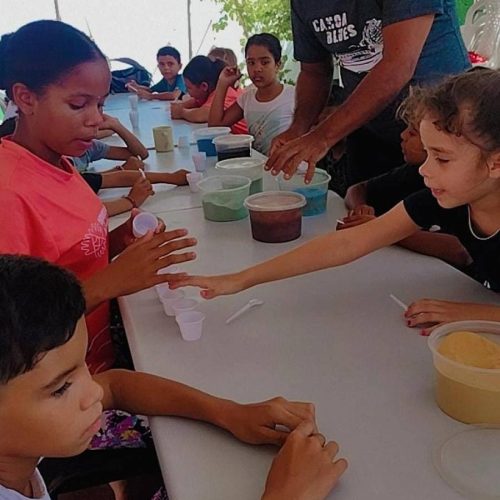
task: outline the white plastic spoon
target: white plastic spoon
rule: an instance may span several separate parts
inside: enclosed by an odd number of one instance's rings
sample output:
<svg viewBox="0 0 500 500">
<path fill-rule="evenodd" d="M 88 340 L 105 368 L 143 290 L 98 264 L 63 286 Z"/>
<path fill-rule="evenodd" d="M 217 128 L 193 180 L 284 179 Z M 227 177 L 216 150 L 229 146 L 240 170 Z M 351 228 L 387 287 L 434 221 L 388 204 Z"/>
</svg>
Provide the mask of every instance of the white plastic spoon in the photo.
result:
<svg viewBox="0 0 500 500">
<path fill-rule="evenodd" d="M 257 299 L 251 299 L 249 302 L 231 316 L 226 320 L 226 324 L 228 324 L 237 318 L 250 309 L 255 306 L 259 306 L 265 303 L 261 300 Z"/>
</svg>

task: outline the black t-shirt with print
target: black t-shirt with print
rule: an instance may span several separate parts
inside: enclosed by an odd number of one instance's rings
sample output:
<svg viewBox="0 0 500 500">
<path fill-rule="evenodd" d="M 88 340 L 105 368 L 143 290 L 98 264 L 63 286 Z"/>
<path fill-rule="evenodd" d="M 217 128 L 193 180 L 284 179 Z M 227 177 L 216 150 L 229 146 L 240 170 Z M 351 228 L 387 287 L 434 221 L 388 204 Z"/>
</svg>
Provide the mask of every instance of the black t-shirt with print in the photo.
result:
<svg viewBox="0 0 500 500">
<path fill-rule="evenodd" d="M 485 286 L 500 293 L 500 230 L 488 237 L 482 237 L 474 232 L 470 219 L 468 206 L 466 205 L 450 209 L 442 208 L 429 190 L 425 189 L 410 196 L 404 200 L 405 209 L 412 220 L 423 229 L 428 229 L 434 225 L 440 226 L 442 232 L 454 235 L 460 240 L 462 244 L 468 251 L 474 262 L 474 274 Z"/>
<path fill-rule="evenodd" d="M 312 63 L 320 61 L 331 55 L 338 59 L 341 68 L 363 75 L 370 71 L 383 57 L 383 37 L 382 28 L 398 22 L 430 14 L 435 14 L 433 25 L 425 43 L 414 74 L 413 83 L 436 81 L 444 75 L 459 73 L 471 66 L 460 33 L 454 0 L 291 0 L 291 7 L 295 57 L 298 61 Z"/>
</svg>

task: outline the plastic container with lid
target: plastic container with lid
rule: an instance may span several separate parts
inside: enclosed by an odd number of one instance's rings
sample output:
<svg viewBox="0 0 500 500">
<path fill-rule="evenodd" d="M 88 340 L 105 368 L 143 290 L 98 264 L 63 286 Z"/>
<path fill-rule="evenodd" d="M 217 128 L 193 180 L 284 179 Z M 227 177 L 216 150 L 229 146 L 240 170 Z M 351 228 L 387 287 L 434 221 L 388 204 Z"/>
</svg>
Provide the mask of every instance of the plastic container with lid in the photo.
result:
<svg viewBox="0 0 500 500">
<path fill-rule="evenodd" d="M 305 197 L 299 193 L 280 191 L 268 191 L 250 196 L 245 200 L 245 206 L 249 209 L 251 223 L 252 235 L 255 240 L 270 243 L 275 243 L 291 241 L 301 236 L 302 220 L 302 210 L 306 203 Z"/>
<path fill-rule="evenodd" d="M 230 127 L 205 127 L 193 131 L 193 136 L 195 141 L 196 141 L 199 152 L 204 152 L 208 156 L 216 156 L 217 154 L 213 140 L 217 137 L 226 135 L 230 133 Z"/>
<path fill-rule="evenodd" d="M 233 158 L 247 157 L 251 157 L 251 147 L 254 140 L 254 136 L 243 134 L 238 134 L 236 135 L 231 134 L 227 135 L 220 135 L 213 140 L 219 161 L 221 161 Z"/>
<path fill-rule="evenodd" d="M 462 422 L 478 424 L 500 424 L 500 369 L 491 369 L 469 366 L 448 358 L 439 352 L 439 347 L 444 338 L 454 332 L 463 331 L 477 333 L 496 343 L 500 344 L 500 322 L 478 321 L 465 321 L 449 323 L 434 329 L 428 340 L 428 345 L 432 352 L 436 374 L 436 400 L 440 408 L 451 417 Z"/>
<path fill-rule="evenodd" d="M 217 171 L 224 175 L 228 174 L 237 175 L 241 175 L 247 177 L 251 180 L 250 190 L 250 194 L 254 194 L 263 191 L 263 177 L 265 160 L 261 159 L 254 159 L 246 157 L 241 158 L 236 158 L 220 161 L 216 163 L 215 167 Z"/>
<path fill-rule="evenodd" d="M 248 212 L 244 205 L 245 198 L 249 195 L 251 180 L 245 176 L 224 175 L 222 176 L 212 176 L 201 180 L 198 184 L 201 194 L 201 198 L 204 215 L 207 220 L 219 222 L 233 221 L 242 219 L 248 216 Z"/>
<path fill-rule="evenodd" d="M 281 176 L 277 178 L 278 185 L 280 190 L 289 191 L 293 191 L 302 194 L 306 199 L 307 203 L 303 211 L 303 216 L 309 216 L 318 215 L 326 211 L 327 203 L 328 187 L 331 177 L 327 172 L 321 169 L 316 169 L 313 178 L 309 184 L 305 184 L 305 171 L 300 171 L 293 175 L 291 179 L 286 180 Z"/>
</svg>

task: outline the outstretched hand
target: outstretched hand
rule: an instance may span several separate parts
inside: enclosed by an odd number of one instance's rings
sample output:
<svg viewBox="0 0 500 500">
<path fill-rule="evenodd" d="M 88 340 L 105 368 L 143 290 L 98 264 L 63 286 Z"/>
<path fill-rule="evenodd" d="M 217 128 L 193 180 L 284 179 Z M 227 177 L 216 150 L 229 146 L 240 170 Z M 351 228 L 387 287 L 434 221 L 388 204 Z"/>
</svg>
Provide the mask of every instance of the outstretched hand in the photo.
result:
<svg viewBox="0 0 500 500">
<path fill-rule="evenodd" d="M 200 276 L 183 276 L 175 277 L 170 283 L 170 288 L 174 289 L 186 286 L 194 286 L 202 288 L 200 295 L 205 299 L 211 299 L 221 295 L 228 295 L 240 292 L 245 288 L 239 275 L 237 274 L 228 274 L 226 275 L 214 276 L 210 277 Z"/>
</svg>

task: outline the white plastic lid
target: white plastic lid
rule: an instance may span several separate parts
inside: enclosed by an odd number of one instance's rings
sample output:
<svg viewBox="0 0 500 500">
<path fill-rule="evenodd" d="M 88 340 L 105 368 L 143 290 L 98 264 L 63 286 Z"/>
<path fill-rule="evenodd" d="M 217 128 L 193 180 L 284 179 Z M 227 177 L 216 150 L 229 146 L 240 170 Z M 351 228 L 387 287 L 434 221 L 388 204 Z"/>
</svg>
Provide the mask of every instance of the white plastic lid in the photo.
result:
<svg viewBox="0 0 500 500">
<path fill-rule="evenodd" d="M 478 500 L 498 500 L 500 496 L 500 426 L 471 426 L 454 434 L 438 447 L 434 453 L 434 463 L 441 477 L 453 488 L 467 498 Z"/>
<path fill-rule="evenodd" d="M 194 136 L 200 139 L 208 139 L 223 135 L 223 136 L 229 134 L 231 130 L 229 127 L 205 127 L 207 128 L 202 128 L 194 130 L 193 133 Z"/>
<path fill-rule="evenodd" d="M 243 145 L 251 145 L 255 138 L 251 135 L 243 134 L 232 135 L 234 134 L 230 134 L 228 135 L 219 135 L 213 139 L 213 143 L 216 145 L 230 147 L 232 146 L 237 147 Z"/>
<path fill-rule="evenodd" d="M 234 171 L 262 167 L 265 163 L 265 159 L 254 159 L 246 157 L 241 158 L 233 158 L 221 161 L 216 163 L 215 168 L 218 169 Z"/>
<path fill-rule="evenodd" d="M 265 212 L 290 210 L 304 207 L 306 204 L 306 199 L 302 194 L 293 192 L 281 191 L 267 191 L 252 195 L 246 198 L 244 204 L 247 209 L 257 211 Z"/>
</svg>

